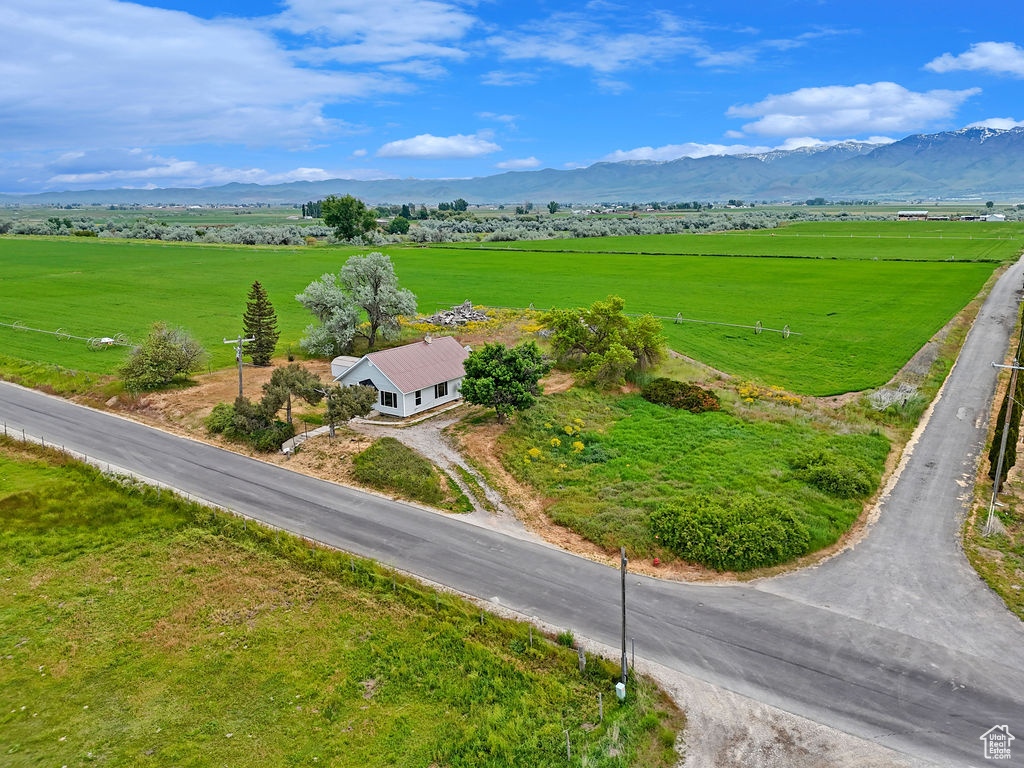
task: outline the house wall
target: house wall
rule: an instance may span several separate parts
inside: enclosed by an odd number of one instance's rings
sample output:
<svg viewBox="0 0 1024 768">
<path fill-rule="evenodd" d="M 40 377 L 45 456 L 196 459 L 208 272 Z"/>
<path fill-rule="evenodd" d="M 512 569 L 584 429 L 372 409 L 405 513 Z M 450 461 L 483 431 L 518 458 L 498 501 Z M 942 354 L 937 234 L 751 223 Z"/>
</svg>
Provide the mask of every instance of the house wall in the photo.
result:
<svg viewBox="0 0 1024 768">
<path fill-rule="evenodd" d="M 402 403 L 406 415 L 412 415 L 449 402 L 455 401 L 461 397 L 460 389 L 463 376 L 448 381 L 448 394 L 440 398 L 434 398 L 434 387 L 430 386 L 422 390 L 422 402 L 418 407 L 415 403 L 415 392 L 406 394 Z"/>
<path fill-rule="evenodd" d="M 376 388 L 380 391 L 395 392 L 397 405 L 393 408 L 382 406 L 379 396 L 375 408 L 381 413 L 400 417 L 408 415 L 408 411 L 404 410 L 405 402 L 403 395 L 378 368 L 370 363 L 367 359 L 364 359 L 343 374 L 338 383 L 344 386 L 354 386 L 367 379 L 371 380 Z"/>
</svg>

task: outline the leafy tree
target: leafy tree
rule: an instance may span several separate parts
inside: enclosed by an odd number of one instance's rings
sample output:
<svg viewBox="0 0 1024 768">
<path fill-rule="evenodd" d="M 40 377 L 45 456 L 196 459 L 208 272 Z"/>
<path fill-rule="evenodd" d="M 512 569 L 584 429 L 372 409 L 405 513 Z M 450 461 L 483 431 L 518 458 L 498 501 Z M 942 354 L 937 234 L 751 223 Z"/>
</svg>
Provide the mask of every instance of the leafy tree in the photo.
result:
<svg viewBox="0 0 1024 768">
<path fill-rule="evenodd" d="M 411 208 L 409 204 L 403 204 L 400 211 L 399 216 L 408 220 L 412 218 Z"/>
<path fill-rule="evenodd" d="M 468 208 L 468 203 L 465 199 L 459 198 L 452 202 L 452 210 L 460 212 L 465 212 Z"/>
<path fill-rule="evenodd" d="M 253 283 L 247 298 L 247 307 L 243 317 L 243 336 L 251 337 L 255 340 L 244 345 L 244 351 L 251 356 L 254 364 L 260 366 L 269 365 L 280 334 L 278 330 L 276 314 L 265 290 L 258 280 Z"/>
<path fill-rule="evenodd" d="M 200 367 L 206 354 L 202 346 L 183 330 L 169 327 L 163 323 L 155 323 L 142 343 L 131 351 L 130 356 L 119 371 L 127 389 L 134 391 L 154 389 L 168 384 L 180 376 L 186 376 Z"/>
<path fill-rule="evenodd" d="M 377 401 L 377 391 L 374 387 L 364 386 L 340 386 L 336 385 L 329 388 L 326 395 L 327 411 L 326 415 L 332 438 L 335 433 L 335 425 L 340 422 L 345 422 L 357 416 L 364 416 L 372 410 Z"/>
<path fill-rule="evenodd" d="M 296 299 L 315 316 L 319 323 L 308 325 L 300 344 L 309 354 L 320 356 L 331 356 L 340 354 L 349 347 L 359 321 L 359 312 L 351 297 L 344 292 L 335 275 L 326 272 L 320 279 L 309 284 L 302 293 L 296 295 Z"/>
<path fill-rule="evenodd" d="M 536 343 L 531 341 L 509 348 L 499 343 L 487 343 L 482 349 L 473 351 L 464 363 L 465 375 L 461 387 L 462 394 L 467 402 L 495 408 L 499 421 L 503 421 L 515 411 L 524 410 L 535 405 L 536 395 L 540 394 L 539 379 L 550 370 L 550 364 L 544 360 Z"/>
<path fill-rule="evenodd" d="M 559 364 L 576 368 L 578 379 L 603 386 L 608 386 L 621 383 L 627 375 L 648 370 L 664 357 L 666 343 L 657 320 L 648 315 L 633 319 L 624 315 L 624 300 L 613 295 L 608 300 L 595 302 L 588 308 L 553 310 L 543 316 L 542 323 L 553 332 L 550 338 L 555 358 Z"/>
<path fill-rule="evenodd" d="M 326 225 L 334 228 L 337 239 L 348 240 L 358 237 L 375 228 L 376 222 L 373 215 L 361 200 L 349 195 L 339 198 L 331 194 L 321 202 L 321 208 L 324 221 Z"/>
<path fill-rule="evenodd" d="M 387 230 L 389 234 L 408 234 L 410 227 L 410 223 L 407 217 L 397 216 L 389 223 Z"/>
<path fill-rule="evenodd" d="M 311 405 L 316 405 L 323 399 L 322 383 L 315 374 L 297 363 L 293 363 L 287 366 L 276 368 L 273 372 L 270 381 L 262 386 L 265 394 L 261 403 L 269 414 L 276 414 L 282 405 L 286 405 L 286 423 L 292 424 L 292 396 L 299 397 Z"/>
<path fill-rule="evenodd" d="M 379 332 L 385 338 L 397 335 L 399 328 L 398 317 L 416 313 L 416 297 L 410 290 L 400 288 L 390 258 L 378 251 L 364 256 L 358 254 L 348 259 L 340 272 L 341 283 L 353 302 L 367 313 L 369 323 L 368 348 L 373 349 Z"/>
<path fill-rule="evenodd" d="M 986 201 L 985 205 L 987 209 L 992 209 L 994 206 L 994 202 L 992 201 Z"/>
<path fill-rule="evenodd" d="M 559 210 L 560 206 L 556 201 L 551 201 L 548 205 L 548 209 L 551 214 L 555 214 Z"/>
</svg>

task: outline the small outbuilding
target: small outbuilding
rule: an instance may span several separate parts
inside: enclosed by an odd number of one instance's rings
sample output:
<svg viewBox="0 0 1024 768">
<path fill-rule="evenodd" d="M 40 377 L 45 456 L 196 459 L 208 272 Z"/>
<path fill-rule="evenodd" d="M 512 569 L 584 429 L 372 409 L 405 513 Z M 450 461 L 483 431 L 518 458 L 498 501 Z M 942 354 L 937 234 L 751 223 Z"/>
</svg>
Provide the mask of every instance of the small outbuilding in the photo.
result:
<svg viewBox="0 0 1024 768">
<path fill-rule="evenodd" d="M 452 337 L 428 338 L 423 341 L 367 354 L 336 376 L 334 380 L 342 386 L 366 385 L 378 390 L 377 410 L 384 414 L 400 417 L 407 417 L 445 403 L 459 399 L 462 380 L 465 375 L 463 364 L 469 354 L 469 350 Z"/>
</svg>

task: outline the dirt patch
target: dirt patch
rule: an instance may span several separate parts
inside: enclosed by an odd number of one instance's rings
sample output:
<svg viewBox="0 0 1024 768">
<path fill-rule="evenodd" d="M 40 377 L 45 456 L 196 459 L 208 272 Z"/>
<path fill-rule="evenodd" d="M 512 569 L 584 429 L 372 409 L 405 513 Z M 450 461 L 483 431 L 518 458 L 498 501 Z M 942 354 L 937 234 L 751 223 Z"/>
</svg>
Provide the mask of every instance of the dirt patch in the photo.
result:
<svg viewBox="0 0 1024 768">
<path fill-rule="evenodd" d="M 154 423 L 183 428 L 189 431 L 203 431 L 204 420 L 218 403 L 232 403 L 238 395 L 238 379 L 237 368 L 230 368 L 196 376 L 194 386 L 142 395 L 136 398 L 120 395 L 112 405 L 110 409 L 124 411 L 134 416 L 142 416 Z M 246 396 L 253 401 L 263 396 L 262 386 L 270 380 L 274 368 L 288 364 L 287 358 L 282 357 L 272 360 L 272 366 L 258 367 L 247 365 L 243 367 L 243 388 Z M 300 362 L 303 366 L 317 375 L 325 382 L 331 381 L 329 361 L 312 360 Z M 305 404 L 300 401 L 292 407 L 302 411 Z"/>
<path fill-rule="evenodd" d="M 573 376 L 570 372 L 557 370 L 553 370 L 539 382 L 542 389 L 543 393 L 548 395 L 561 393 L 567 391 L 574 385 L 575 381 Z"/>
</svg>

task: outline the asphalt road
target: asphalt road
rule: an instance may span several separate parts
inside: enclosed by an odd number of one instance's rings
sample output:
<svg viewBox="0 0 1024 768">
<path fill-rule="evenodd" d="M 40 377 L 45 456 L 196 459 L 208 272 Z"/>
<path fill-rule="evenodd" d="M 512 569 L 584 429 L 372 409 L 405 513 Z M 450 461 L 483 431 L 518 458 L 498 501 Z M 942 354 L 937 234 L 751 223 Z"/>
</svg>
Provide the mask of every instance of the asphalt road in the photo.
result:
<svg viewBox="0 0 1024 768">
<path fill-rule="evenodd" d="M 1024 745 L 1024 628 L 971 571 L 956 540 L 997 375 L 989 363 L 1003 358 L 1013 324 L 1024 261 L 1007 272 L 989 295 L 930 421 L 870 533 L 861 544 L 814 569 L 742 586 L 711 586 L 674 583 L 633 575 L 629 577 L 629 635 L 636 637 L 639 655 L 703 680 L 914 756 L 948 765 L 983 765 L 979 736 L 995 724 L 1007 724 Z M 483 598 L 614 646 L 619 639 L 619 572 L 554 548 L 312 478 L 5 383 L 0 383 L 0 418 L 10 431 L 26 432 L 262 520 Z M 1023 746 L 1002 765 L 1024 765 Z"/>
</svg>

